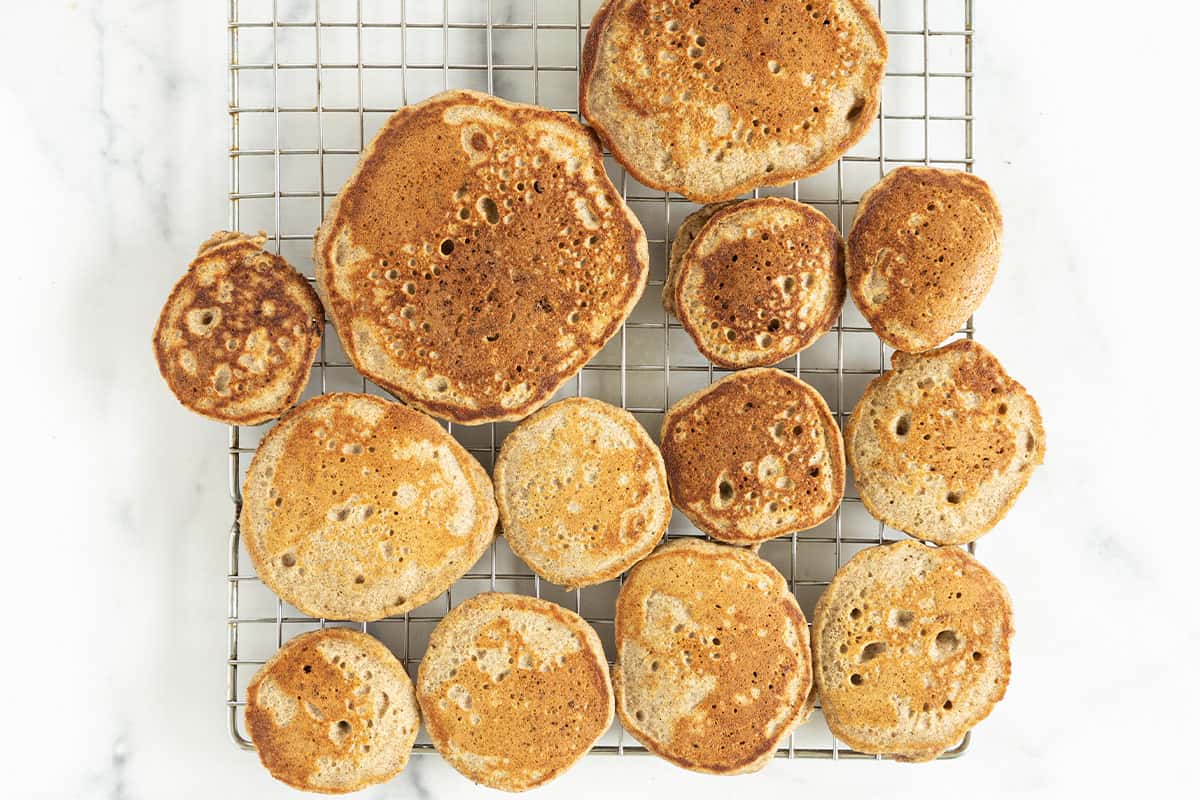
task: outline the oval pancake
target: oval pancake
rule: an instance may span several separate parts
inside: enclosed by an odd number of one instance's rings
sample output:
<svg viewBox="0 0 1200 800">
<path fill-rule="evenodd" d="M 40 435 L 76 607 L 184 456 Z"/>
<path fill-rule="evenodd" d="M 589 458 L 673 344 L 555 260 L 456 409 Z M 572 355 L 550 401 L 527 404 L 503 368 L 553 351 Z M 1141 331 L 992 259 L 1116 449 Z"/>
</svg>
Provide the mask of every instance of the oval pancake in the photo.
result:
<svg viewBox="0 0 1200 800">
<path fill-rule="evenodd" d="M 686 217 L 680 225 L 671 244 L 662 294 L 663 308 L 670 313 L 675 314 L 674 296 L 679 267 L 688 249 L 709 218 L 718 211 L 739 201 L 728 201 L 726 202 L 709 204 L 701 207 Z"/>
<path fill-rule="evenodd" d="M 581 63 L 580 109 L 616 158 L 638 181 L 653 188 L 677 192 L 699 203 L 727 200 L 757 186 L 782 184 L 822 171 L 863 136 L 876 118 L 887 55 L 887 40 L 871 5 L 863 0 L 779 0 L 753 9 L 747 4 L 678 1 L 606 0 L 589 27 Z"/>
<path fill-rule="evenodd" d="M 203 244 L 183 277 L 174 286 L 162 310 L 154 332 L 154 350 L 160 373 L 179 401 L 190 410 L 215 421 L 238 425 L 255 425 L 277 417 L 297 402 L 307 383 L 324 327 L 324 310 L 310 284 L 281 257 L 264 251 L 265 235 L 251 236 L 242 233 L 219 231 Z"/>
<path fill-rule="evenodd" d="M 993 528 L 1006 514 L 1044 457 L 1045 434 L 1037 403 L 1022 385 L 1011 378 L 993 355 L 977 342 L 963 339 L 924 354 L 893 353 L 892 369 L 870 383 L 845 425 L 846 450 L 865 509 L 886 524 L 915 537 L 940 544 L 969 543 Z"/>
<path fill-rule="evenodd" d="M 675 277 L 675 313 L 704 356 L 714 363 L 728 368 L 772 365 L 810 346 L 834 325 L 845 298 L 844 245 L 836 227 L 816 209 L 790 199 L 773 197 L 742 201 L 713 213 L 685 252 Z"/>
<path fill-rule="evenodd" d="M 716 774 L 737 774 L 761 770 L 790 731 L 812 713 L 813 679 L 807 622 L 784 578 L 772 565 L 746 550 L 693 539 L 682 539 L 667 543 L 632 569 L 618 596 L 615 621 L 617 664 L 613 671 L 618 713 L 623 726 L 652 752 L 685 769 Z"/>
<path fill-rule="evenodd" d="M 260 443 L 245 479 L 240 523 L 243 540 L 260 579 L 283 599 L 309 616 L 364 621 L 406 613 L 439 595 L 478 561 L 494 538 L 497 516 L 491 483 L 481 465 L 433 419 L 410 408 L 368 394 L 334 393 L 310 399 L 285 416 Z"/>
<path fill-rule="evenodd" d="M 644 290 L 648 272 L 648 252 L 643 229 L 606 176 L 599 145 L 589 131 L 566 115 L 469 91 L 451 91 L 395 112 L 368 146 L 358 166 L 330 208 L 313 244 L 318 285 L 349 357 L 361 373 L 415 407 L 452 421 L 470 424 L 521 419 L 541 406 L 613 336 Z"/>
<path fill-rule="evenodd" d="M 752 544 L 816 526 L 834 514 L 843 497 L 845 473 L 842 439 L 832 414 L 819 393 L 798 378 L 773 368 L 756 368 L 736 372 L 677 402 L 665 414 L 660 439 L 673 502 L 700 530 L 717 540 L 735 544 Z"/>
<path fill-rule="evenodd" d="M 611 580 L 651 551 L 665 533 L 673 511 L 664 467 L 658 447 L 631 413 L 591 398 L 568 398 L 550 405 L 523 421 L 506 437 L 495 464 L 494 481 L 503 534 L 511 549 L 541 577 L 571 589 Z"/>
<path fill-rule="evenodd" d="M 344 628 L 329 628 L 303 634 L 287 642 L 254 676 L 246 690 L 246 726 L 262 763 L 275 778 L 299 790 L 331 794 L 352 792 L 391 779 L 405 768 L 421 722 L 414 687 L 404 667 L 383 644 L 367 634 Z"/>
<path fill-rule="evenodd" d="M 952 747 L 1004 697 L 1011 670 L 1009 648 L 1013 630 L 1011 602 L 1003 585 L 970 555 L 955 547 L 934 548 L 908 540 L 861 550 L 837 572 L 815 608 L 812 633 L 818 691 L 827 724 L 837 737 L 860 752 L 889 755 L 901 761 L 929 761 Z"/>
<path fill-rule="evenodd" d="M 899 351 L 918 352 L 932 349 L 961 328 L 985 299 L 998 269 L 1001 249 L 1002 219 L 998 203 L 986 182 L 971 174 L 925 167 L 900 167 L 889 173 L 861 198 L 848 239 L 847 280 L 854 302 L 880 338 Z"/>
<path fill-rule="evenodd" d="M 578 615 L 546 600 L 509 594 L 487 593 L 473 597 L 451 610 L 435 627 L 418 671 L 418 696 L 427 730 L 438 752 L 458 771 L 476 783 L 512 793 L 541 786 L 563 773 L 590 749 L 608 729 L 613 720 L 613 695 L 607 662 L 597 633 Z"/>
</svg>

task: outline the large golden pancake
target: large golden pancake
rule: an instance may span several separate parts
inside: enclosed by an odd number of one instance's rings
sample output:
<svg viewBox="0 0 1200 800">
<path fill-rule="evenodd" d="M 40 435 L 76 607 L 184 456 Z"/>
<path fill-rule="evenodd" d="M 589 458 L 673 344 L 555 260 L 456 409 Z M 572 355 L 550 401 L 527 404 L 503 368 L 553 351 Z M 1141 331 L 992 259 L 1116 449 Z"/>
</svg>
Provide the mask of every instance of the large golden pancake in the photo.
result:
<svg viewBox="0 0 1200 800">
<path fill-rule="evenodd" d="M 783 576 L 767 562 L 748 551 L 695 539 L 683 539 L 668 543 L 633 568 L 618 595 L 615 623 L 617 662 L 613 675 L 621 724 L 651 751 L 679 766 L 701 772 L 731 775 L 759 770 L 772 756 L 781 741 L 812 712 L 813 678 L 807 622 Z"/>
<path fill-rule="evenodd" d="M 356 170 L 332 204 L 315 238 L 314 253 L 318 285 L 348 355 L 360 372 L 410 404 L 441 417 L 470 424 L 523 418 L 543 404 L 613 336 L 643 291 L 649 269 L 645 233 L 607 177 L 598 144 L 588 130 L 565 115 L 472 92 L 451 91 L 397 111 L 369 144 Z"/>
<path fill-rule="evenodd" d="M 241 535 L 259 576 L 279 596 L 310 616 L 364 621 L 405 613 L 439 595 L 476 563 L 494 538 L 497 516 L 491 483 L 481 465 L 434 420 L 415 410 L 370 395 L 338 393 L 310 399 L 282 419 L 261 442 L 246 475 L 241 516 Z"/>
<path fill-rule="evenodd" d="M 892 369 L 870 383 L 846 424 L 845 442 L 857 489 L 868 512 L 895 529 L 938 544 L 969 543 L 993 528 L 1005 515 L 1044 457 L 1045 435 L 1037 403 L 1022 385 L 1010 377 L 994 356 L 975 341 L 961 340 L 918 356 L 897 352 L 892 356 Z"/>
<path fill-rule="evenodd" d="M 875 121 L 887 55 L 887 42 L 872 5 L 864 0 L 775 0 L 767 4 L 680 0 L 607 0 L 591 22 L 581 62 L 580 110 L 626 169 L 644 185 L 679 193 L 700 203 L 729 199 L 757 186 L 783 184 L 826 168 L 858 141 Z"/>
<path fill-rule="evenodd" d="M 262 763 L 275 778 L 299 790 L 332 794 L 351 792 L 388 780 L 404 770 L 421 722 L 413 684 L 401 663 L 379 641 L 364 633 L 343 628 L 331 628 L 303 634 L 287 642 L 254 676 L 246 690 L 246 726 Z"/>
<path fill-rule="evenodd" d="M 1013 631 L 1011 602 L 1003 585 L 965 551 L 952 547 L 932 548 L 911 540 L 862 550 L 839 570 L 815 608 L 812 633 L 818 690 L 824 716 L 834 735 L 861 752 L 891 755 L 902 761 L 927 761 L 952 747 L 1004 697 L 1010 674 L 1009 646 Z"/>
<path fill-rule="evenodd" d="M 476 783 L 507 791 L 524 791 L 544 784 L 566 771 L 604 734 L 613 720 L 613 694 L 606 660 L 597 633 L 578 615 L 545 600 L 509 594 L 487 593 L 473 597 L 450 611 L 433 631 L 419 670 L 417 692 L 427 730 L 439 753 L 456 769 Z"/>
<path fill-rule="evenodd" d="M 154 332 L 154 350 L 160 373 L 183 406 L 210 419 L 230 424 L 255 425 L 277 417 L 297 402 L 307 382 L 324 326 L 324 313 L 314 289 L 282 257 L 264 251 L 265 236 L 221 231 L 202 244 L 184 276 L 175 284 L 161 313 Z"/>
</svg>

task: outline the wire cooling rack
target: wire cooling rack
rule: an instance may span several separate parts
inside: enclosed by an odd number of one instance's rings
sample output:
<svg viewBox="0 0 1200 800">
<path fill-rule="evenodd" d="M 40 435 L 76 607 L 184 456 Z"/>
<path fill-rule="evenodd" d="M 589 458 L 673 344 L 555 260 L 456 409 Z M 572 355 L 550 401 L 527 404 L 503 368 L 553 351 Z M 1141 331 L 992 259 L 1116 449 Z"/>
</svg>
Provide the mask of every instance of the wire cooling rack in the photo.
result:
<svg viewBox="0 0 1200 800">
<path fill-rule="evenodd" d="M 274 249 L 312 278 L 312 233 L 373 134 L 395 109 L 449 88 L 470 88 L 576 115 L 580 47 L 599 0 L 229 0 L 230 229 L 269 232 Z M 756 191 L 753 196 L 783 195 L 811 204 L 828 215 L 846 233 L 861 194 L 895 165 L 922 164 L 972 170 L 973 0 L 877 0 L 890 51 L 879 118 L 863 141 L 822 174 L 783 187 Z M 670 241 L 681 220 L 698 207 L 683 198 L 643 187 L 606 155 L 610 176 L 647 230 L 652 268 L 646 293 L 618 334 L 559 394 L 593 396 L 629 409 L 655 437 L 669 404 L 727 374 L 702 358 L 679 323 L 664 313 L 659 300 Z M 229 735 L 240 748 L 253 749 L 244 727 L 245 687 L 259 666 L 287 640 L 309 629 L 348 623 L 310 619 L 277 598 L 251 573 L 237 524 L 245 468 L 268 426 L 230 429 L 228 455 L 234 522 L 229 536 L 227 698 Z M 432 628 L 450 607 L 481 591 L 497 590 L 540 596 L 576 610 L 594 626 L 612 660 L 614 606 L 619 580 L 569 593 L 535 577 L 499 537 L 488 554 L 443 596 L 401 617 L 356 625 L 389 645 L 414 678 Z M 862 548 L 905 537 L 868 516 L 850 480 L 845 500 L 835 517 L 817 528 L 767 542 L 759 552 L 786 576 L 808 619 L 836 568 Z M 835 328 L 806 351 L 778 365 L 814 385 L 843 424 L 869 380 L 883 371 L 890 353 L 848 300 Z M 387 395 L 355 372 L 329 326 L 305 396 L 348 390 Z M 818 713 L 792 734 L 776 755 L 789 758 L 871 758 L 839 743 Z M 510 423 L 446 428 L 489 469 Z M 615 724 L 593 753 L 630 754 L 647 752 Z M 667 537 L 699 535 L 686 519 L 676 512 Z M 960 756 L 969 745 L 970 734 L 943 758 Z M 434 751 L 423 731 L 414 751 Z M 972 321 L 959 333 L 973 337 Z"/>
</svg>

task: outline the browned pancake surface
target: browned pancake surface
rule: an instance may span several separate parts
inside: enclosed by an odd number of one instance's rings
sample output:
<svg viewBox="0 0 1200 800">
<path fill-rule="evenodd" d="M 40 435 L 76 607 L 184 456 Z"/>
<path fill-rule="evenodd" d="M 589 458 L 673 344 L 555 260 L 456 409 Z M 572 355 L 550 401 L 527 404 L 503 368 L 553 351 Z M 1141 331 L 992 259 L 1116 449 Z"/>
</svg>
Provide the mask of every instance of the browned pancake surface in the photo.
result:
<svg viewBox="0 0 1200 800">
<path fill-rule="evenodd" d="M 845 297 L 843 242 L 836 228 L 823 214 L 809 206 L 786 198 L 763 198 L 741 202 L 712 214 L 684 255 L 676 277 L 674 310 L 702 354 L 715 363 L 730 368 L 771 365 L 810 346 L 834 325 Z"/>
<path fill-rule="evenodd" d="M 928 761 L 955 745 L 1004 696 L 1010 673 L 1009 643 L 1013 633 L 1011 602 L 1002 584 L 966 552 L 953 547 L 931 548 L 911 540 L 862 550 L 839 570 L 815 609 L 812 633 L 819 695 L 826 720 L 834 734 L 859 751 L 891 755 L 906 761 Z"/>
<path fill-rule="evenodd" d="M 266 237 L 219 231 L 200 247 L 186 274 L 175 284 L 162 311 L 154 333 L 154 350 L 159 369 L 171 390 L 185 407 L 210 419 L 231 424 L 254 425 L 277 417 L 298 400 L 308 380 L 324 326 L 324 312 L 314 290 L 283 258 L 262 250 Z"/>
<path fill-rule="evenodd" d="M 565 115 L 472 92 L 454 90 L 397 111 L 381 129 L 328 213 L 313 245 L 318 282 L 349 357 L 363 374 L 411 404 L 438 416 L 465 423 L 520 419 L 543 404 L 601 348 L 620 326 L 644 288 L 649 264 L 644 232 L 605 174 L 599 146 L 589 131 Z"/>
<path fill-rule="evenodd" d="M 932 349 L 962 327 L 988 294 L 999 265 L 1002 227 L 1000 208 L 987 183 L 972 174 L 924 167 L 900 167 L 887 175 L 862 197 L 848 240 L 847 281 L 854 301 L 880 338 L 900 351 L 917 352 Z"/>
<path fill-rule="evenodd" d="M 706 534 L 729 543 L 751 544 L 815 526 L 830 517 L 840 504 L 844 490 L 845 468 L 841 435 L 826 403 L 814 389 L 793 376 L 774 368 L 757 368 L 737 372 L 674 404 L 665 415 L 660 440 L 674 504 Z"/>
<path fill-rule="evenodd" d="M 618 712 L 623 726 L 652 751 L 679 766 L 701 772 L 734 774 L 758 770 L 771 758 L 780 741 L 811 712 L 812 671 L 807 623 L 783 576 L 768 563 L 748 551 L 694 539 L 672 541 L 641 562 L 629 574 L 618 598 L 615 625 L 618 665 L 614 670 Z"/>
<path fill-rule="evenodd" d="M 428 733 L 441 755 L 454 767 L 475 782 L 507 791 L 523 791 L 547 783 L 573 765 L 606 732 L 613 718 L 613 696 L 607 664 L 597 635 L 580 616 L 545 600 L 508 594 L 489 593 L 475 596 L 453 609 L 435 628 L 420 667 L 417 690 Z"/>
<path fill-rule="evenodd" d="M 642 184 L 678 192 L 701 203 L 729 199 L 755 186 L 780 184 L 824 169 L 866 133 L 876 114 L 887 53 L 886 39 L 872 6 L 862 0 L 779 0 L 767 4 L 636 0 L 607 0 L 590 26 L 581 64 L 580 109 L 618 159 Z"/>
</svg>

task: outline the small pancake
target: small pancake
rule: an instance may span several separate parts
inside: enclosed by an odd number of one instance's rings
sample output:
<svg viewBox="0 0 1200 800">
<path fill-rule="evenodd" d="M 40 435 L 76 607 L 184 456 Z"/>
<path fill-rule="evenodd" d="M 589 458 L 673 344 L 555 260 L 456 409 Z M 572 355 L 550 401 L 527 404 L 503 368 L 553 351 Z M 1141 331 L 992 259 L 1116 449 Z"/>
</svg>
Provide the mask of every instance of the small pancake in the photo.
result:
<svg viewBox="0 0 1200 800">
<path fill-rule="evenodd" d="M 613 694 L 607 663 L 598 635 L 580 616 L 546 600 L 509 594 L 487 593 L 473 597 L 451 610 L 435 627 L 418 671 L 418 697 L 429 736 L 447 762 L 472 781 L 509 792 L 524 791 L 545 784 L 566 771 L 596 743 L 613 722 Z"/>
<path fill-rule="evenodd" d="M 580 109 L 614 155 L 638 181 L 653 188 L 677 192 L 699 203 L 727 200 L 757 186 L 782 184 L 822 171 L 860 139 L 875 121 L 887 54 L 887 40 L 872 5 L 862 0 L 777 0 L 753 9 L 745 4 L 690 1 L 606 0 L 591 22 L 581 60 Z"/>
<path fill-rule="evenodd" d="M 277 779 L 299 790 L 331 794 L 352 792 L 391 779 L 405 768 L 421 721 L 413 684 L 403 666 L 382 643 L 364 633 L 344 628 L 329 628 L 305 633 L 287 642 L 254 676 L 246 690 L 246 726 L 263 765 Z"/>
<path fill-rule="evenodd" d="M 497 516 L 490 479 L 478 462 L 434 420 L 415 410 L 370 395 L 338 393 L 312 398 L 284 417 L 261 442 L 244 480 L 241 535 L 260 579 L 278 595 L 308 616 L 365 621 L 402 614 L 440 595 L 478 561 L 494 538 Z"/>
<path fill-rule="evenodd" d="M 918 352 L 932 349 L 961 328 L 982 303 L 994 280 L 1000 261 L 1002 222 L 999 206 L 987 183 L 972 174 L 925 167 L 901 167 L 894 170 L 862 196 L 848 239 L 847 281 L 855 303 L 881 339 L 899 351 Z"/>
<path fill-rule="evenodd" d="M 1003 518 L 1044 457 L 1045 435 L 1038 406 L 1023 386 L 1009 376 L 996 358 L 982 346 L 971 340 L 961 340 L 918 356 L 896 352 L 892 357 L 892 369 L 871 382 L 845 425 L 846 450 L 865 509 L 888 525 L 915 537 L 941 544 L 960 544 L 973 541 L 993 528 Z"/>
<path fill-rule="evenodd" d="M 721 367 L 734 368 L 772 365 L 810 346 L 834 325 L 845 299 L 844 244 L 835 226 L 816 209 L 790 199 L 772 197 L 744 201 L 712 214 L 682 258 L 676 277 L 674 311 L 704 356 Z"/>
<path fill-rule="evenodd" d="M 927 761 L 958 744 L 967 731 L 986 716 L 1005 693 L 1011 671 L 1009 648 L 1013 630 L 1011 603 L 1003 585 L 968 553 L 953 547 L 931 548 L 910 539 L 861 551 L 839 569 L 815 608 L 812 633 L 818 690 L 826 722 L 837 737 L 860 752 L 890 755 L 900 761 Z"/>
<path fill-rule="evenodd" d="M 753 544 L 816 526 L 835 514 L 844 492 L 845 470 L 842 441 L 835 419 L 820 394 L 800 379 L 774 368 L 755 368 L 734 373 L 675 403 L 665 415 L 660 440 L 673 502 L 699 529 L 716 539 L 735 544 Z"/>
<path fill-rule="evenodd" d="M 715 774 L 737 774 L 761 770 L 793 728 L 812 713 L 813 678 L 807 622 L 784 578 L 772 565 L 748 551 L 692 538 L 669 542 L 632 569 L 618 596 L 615 620 L 617 663 L 613 673 L 621 724 L 652 752 L 685 769 Z"/>
<path fill-rule="evenodd" d="M 236 425 L 255 425 L 277 417 L 297 402 L 307 383 L 324 327 L 324 312 L 314 289 L 284 259 L 262 249 L 267 237 L 220 231 L 200 246 L 197 256 L 173 288 L 160 315 L 154 333 L 154 350 L 160 372 L 177 399 L 189 410 L 216 421 Z"/>
<path fill-rule="evenodd" d="M 569 588 L 588 586 L 614 578 L 652 550 L 665 533 L 673 511 L 662 456 L 651 438 L 631 413 L 592 398 L 570 398 L 559 401 L 521 422 L 505 439 L 494 467 L 494 481 L 503 534 L 511 549 L 541 577 Z"/>
<path fill-rule="evenodd" d="M 564 114 L 459 89 L 398 110 L 381 128 L 328 212 L 314 242 L 314 262 L 320 291 L 350 359 L 362 374 L 415 407 L 455 422 L 470 424 L 523 418 L 549 400 L 618 330 L 645 288 L 649 261 L 644 231 L 605 173 L 600 147 L 589 130 Z"/>
<path fill-rule="evenodd" d="M 703 206 L 686 217 L 679 226 L 671 245 L 662 295 L 663 308 L 670 313 L 675 314 L 674 296 L 677 277 L 684 255 L 711 215 L 739 201 L 728 201 Z"/>
</svg>

